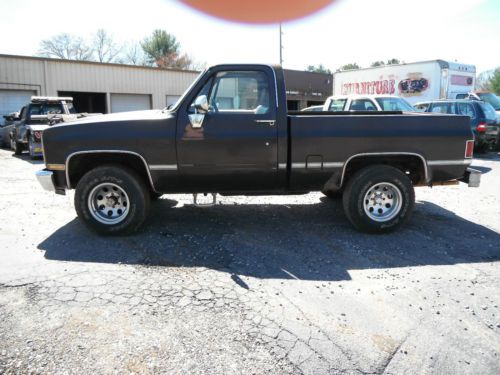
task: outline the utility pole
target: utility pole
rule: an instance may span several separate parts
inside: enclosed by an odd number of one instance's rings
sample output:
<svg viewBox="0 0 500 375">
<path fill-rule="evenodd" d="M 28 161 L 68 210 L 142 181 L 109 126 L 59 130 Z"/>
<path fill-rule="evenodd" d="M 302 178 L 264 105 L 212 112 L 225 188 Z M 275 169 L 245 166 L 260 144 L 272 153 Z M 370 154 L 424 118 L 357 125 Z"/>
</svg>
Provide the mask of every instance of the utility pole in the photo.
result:
<svg viewBox="0 0 500 375">
<path fill-rule="evenodd" d="M 282 37 L 283 33 L 282 32 L 282 25 L 283 24 L 279 23 L 279 51 L 280 61 L 280 65 L 283 66 L 283 52 Z"/>
</svg>

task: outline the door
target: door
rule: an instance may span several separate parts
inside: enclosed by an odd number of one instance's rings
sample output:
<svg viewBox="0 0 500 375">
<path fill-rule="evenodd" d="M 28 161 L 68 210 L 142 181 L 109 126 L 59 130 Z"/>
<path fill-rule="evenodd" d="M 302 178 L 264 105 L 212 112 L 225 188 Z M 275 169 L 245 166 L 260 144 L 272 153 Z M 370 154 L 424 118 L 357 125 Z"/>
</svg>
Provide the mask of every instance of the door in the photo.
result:
<svg viewBox="0 0 500 375">
<path fill-rule="evenodd" d="M 3 116 L 5 116 L 13 112 L 19 112 L 23 106 L 31 100 L 31 96 L 35 95 L 35 91 L 23 90 L 0 90 L 0 123 L 3 124 L 4 118 Z"/>
<path fill-rule="evenodd" d="M 277 138 L 275 88 L 273 71 L 264 69 L 260 70 L 216 70 L 208 76 L 196 94 L 190 97 L 191 102 L 180 108 L 177 126 L 177 148 L 179 172 L 184 185 L 194 191 L 205 192 L 240 191 L 259 191 L 277 188 Z M 208 111 L 202 115 L 201 126 L 190 123 L 190 116 L 196 112 L 194 101 L 201 95 L 206 95 L 208 99 Z"/>
<path fill-rule="evenodd" d="M 143 110 L 147 110 L 151 109 L 151 96 L 142 94 L 111 94 L 111 113 L 122 112 L 134 111 Z"/>
</svg>

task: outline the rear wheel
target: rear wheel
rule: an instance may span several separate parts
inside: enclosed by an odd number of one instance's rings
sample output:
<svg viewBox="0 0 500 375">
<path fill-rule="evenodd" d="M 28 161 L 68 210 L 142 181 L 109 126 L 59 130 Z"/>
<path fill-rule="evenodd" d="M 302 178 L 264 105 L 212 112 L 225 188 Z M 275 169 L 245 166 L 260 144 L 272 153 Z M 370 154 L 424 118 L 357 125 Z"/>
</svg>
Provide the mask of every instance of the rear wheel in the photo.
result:
<svg viewBox="0 0 500 375">
<path fill-rule="evenodd" d="M 415 197 L 412 183 L 404 173 L 395 168 L 382 165 L 363 168 L 350 178 L 343 195 L 343 205 L 346 216 L 356 229 L 370 233 L 385 233 L 395 230 L 409 217 L 414 206 Z"/>
<path fill-rule="evenodd" d="M 75 195 L 75 207 L 79 217 L 87 227 L 100 234 L 127 234 L 136 231 L 146 219 L 150 204 L 150 197 L 149 192 L 142 178 L 132 170 L 121 166 L 109 165 L 96 168 L 86 173 L 77 184 Z"/>
</svg>

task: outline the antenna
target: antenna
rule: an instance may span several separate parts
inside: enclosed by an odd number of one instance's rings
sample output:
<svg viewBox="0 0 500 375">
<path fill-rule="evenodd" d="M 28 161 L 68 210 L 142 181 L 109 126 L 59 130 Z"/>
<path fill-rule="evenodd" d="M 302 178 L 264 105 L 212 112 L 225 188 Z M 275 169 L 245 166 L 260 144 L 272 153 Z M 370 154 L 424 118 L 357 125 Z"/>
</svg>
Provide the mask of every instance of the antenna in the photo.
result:
<svg viewBox="0 0 500 375">
<path fill-rule="evenodd" d="M 282 25 L 283 24 L 279 23 L 279 51 L 280 61 L 280 65 L 283 66 L 283 51 L 282 36 L 283 34 L 282 29 Z"/>
</svg>

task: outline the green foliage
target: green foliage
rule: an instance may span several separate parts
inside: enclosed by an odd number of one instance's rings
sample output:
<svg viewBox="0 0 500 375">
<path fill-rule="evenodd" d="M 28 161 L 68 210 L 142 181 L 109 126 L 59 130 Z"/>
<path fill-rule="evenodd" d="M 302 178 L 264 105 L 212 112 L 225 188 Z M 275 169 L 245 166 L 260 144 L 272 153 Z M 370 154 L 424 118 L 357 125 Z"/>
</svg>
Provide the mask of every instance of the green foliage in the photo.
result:
<svg viewBox="0 0 500 375">
<path fill-rule="evenodd" d="M 348 63 L 350 64 L 346 64 L 340 67 L 337 71 L 341 71 L 352 70 L 360 69 L 360 66 L 356 63 Z"/>
<path fill-rule="evenodd" d="M 141 44 L 141 46 L 146 56 L 147 62 L 151 65 L 155 65 L 160 66 L 161 61 L 168 60 L 168 56 L 175 54 L 179 54 L 180 47 L 179 43 L 174 36 L 168 33 L 165 30 L 155 29 L 150 37 L 145 38 Z"/>
<path fill-rule="evenodd" d="M 393 58 L 389 60 L 388 60 L 386 64 L 387 65 L 399 64 L 402 62 L 399 59 Z"/>
<path fill-rule="evenodd" d="M 332 74 L 331 70 L 327 68 L 322 64 L 317 65 L 319 66 L 311 65 L 309 65 L 306 70 L 309 72 L 323 73 L 326 74 Z"/>
<path fill-rule="evenodd" d="M 384 66 L 385 64 L 385 62 L 383 61 L 376 61 L 374 62 L 369 66 L 374 67 Z"/>
<path fill-rule="evenodd" d="M 497 67 L 494 72 L 490 82 L 491 82 L 491 88 L 496 95 L 500 95 L 500 67 Z"/>
</svg>

